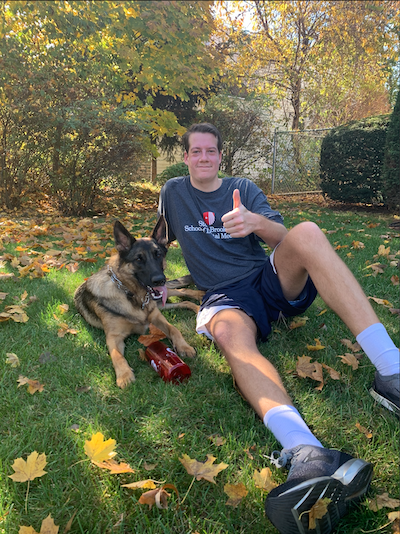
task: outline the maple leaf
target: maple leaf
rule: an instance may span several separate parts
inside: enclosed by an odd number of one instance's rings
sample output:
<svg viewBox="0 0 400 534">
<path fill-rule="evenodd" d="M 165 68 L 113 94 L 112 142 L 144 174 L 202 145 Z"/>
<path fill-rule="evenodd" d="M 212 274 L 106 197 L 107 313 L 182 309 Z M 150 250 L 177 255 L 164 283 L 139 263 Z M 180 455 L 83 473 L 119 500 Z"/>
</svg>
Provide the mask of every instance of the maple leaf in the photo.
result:
<svg viewBox="0 0 400 534">
<path fill-rule="evenodd" d="M 357 342 L 353 344 L 350 340 L 346 339 L 341 339 L 341 343 L 344 345 L 353 352 L 357 352 L 361 350 L 361 347 L 358 342 Z"/>
<path fill-rule="evenodd" d="M 33 395 L 36 391 L 42 392 L 44 388 L 44 384 L 41 384 L 39 381 L 35 380 L 28 379 L 28 378 L 21 375 L 20 375 L 17 381 L 18 383 L 19 381 L 18 387 L 22 386 L 23 385 L 28 384 L 28 392 Z"/>
<path fill-rule="evenodd" d="M 316 343 L 315 345 L 311 345 L 307 344 L 307 349 L 311 351 L 316 351 L 321 350 L 325 348 L 325 346 L 322 346 L 320 340 L 318 339 L 314 339 L 315 343 Z"/>
<path fill-rule="evenodd" d="M 384 245 L 380 245 L 378 249 L 378 256 L 388 256 L 390 252 L 390 247 L 385 248 L 385 246 Z"/>
<path fill-rule="evenodd" d="M 12 467 L 14 470 L 16 472 L 8 477 L 12 479 L 17 482 L 22 482 L 34 480 L 35 478 L 40 477 L 47 473 L 43 469 L 47 463 L 45 453 L 39 455 L 36 451 L 33 451 L 28 457 L 26 461 L 21 458 L 16 459 L 13 464 Z"/>
<path fill-rule="evenodd" d="M 6 353 L 7 359 L 6 358 L 6 363 L 9 364 L 14 368 L 19 366 L 21 364 L 17 355 L 13 353 Z"/>
<path fill-rule="evenodd" d="M 224 488 L 224 492 L 228 495 L 229 499 L 226 503 L 227 506 L 237 507 L 241 501 L 248 493 L 248 491 L 243 483 L 239 483 L 235 485 L 231 484 L 225 484 Z"/>
<path fill-rule="evenodd" d="M 348 353 L 345 353 L 345 355 L 340 355 L 336 357 L 341 358 L 342 362 L 343 363 L 344 363 L 351 366 L 353 370 L 354 370 L 358 369 L 359 363 L 359 362 L 356 357 L 352 354 Z"/>
<path fill-rule="evenodd" d="M 113 451 L 116 444 L 115 440 L 111 438 L 104 442 L 104 435 L 100 432 L 93 435 L 90 441 L 86 440 L 84 448 L 86 453 L 92 462 L 101 462 L 105 460 L 108 460 L 115 456 L 117 453 Z"/>
<path fill-rule="evenodd" d="M 400 506 L 400 500 L 389 497 L 389 495 L 387 492 L 380 495 L 373 499 L 368 499 L 370 509 L 375 512 L 385 507 L 390 508 L 396 508 Z"/>
<path fill-rule="evenodd" d="M 74 335 L 78 333 L 78 330 L 71 328 L 65 323 L 60 323 L 59 326 L 60 327 L 57 333 L 58 337 L 62 338 L 68 333 L 72 334 Z"/>
<path fill-rule="evenodd" d="M 394 274 L 391 278 L 391 281 L 394 286 L 398 286 L 400 282 L 399 280 L 399 276 L 395 275 Z"/>
<path fill-rule="evenodd" d="M 226 439 L 218 435 L 212 435 L 207 438 L 212 441 L 214 445 L 219 446 L 221 446 L 225 444 L 226 443 Z"/>
<path fill-rule="evenodd" d="M 369 439 L 371 439 L 373 436 L 374 435 L 359 423 L 357 421 L 355 427 Z"/>
<path fill-rule="evenodd" d="M 126 463 L 119 463 L 112 459 L 110 459 L 103 462 L 92 461 L 95 465 L 103 469 L 107 469 L 108 470 L 113 474 L 127 473 L 128 472 L 134 473 L 135 471 Z"/>
<path fill-rule="evenodd" d="M 321 390 L 324 384 L 323 379 L 322 365 L 317 362 L 311 362 L 311 357 L 306 357 L 304 354 L 302 357 L 298 357 L 298 360 L 296 364 L 296 371 L 299 376 L 303 378 L 310 378 L 316 381 L 320 382 L 318 389 Z"/>
<path fill-rule="evenodd" d="M 351 248 L 357 249 L 361 249 L 365 248 L 365 246 L 363 242 L 359 241 L 353 241 L 352 244 L 353 247 Z"/>
<path fill-rule="evenodd" d="M 256 487 L 269 492 L 274 488 L 278 486 L 272 479 L 272 474 L 270 468 L 266 467 L 261 470 L 262 471 L 255 470 L 253 475 L 253 479 L 255 483 Z"/>
<path fill-rule="evenodd" d="M 326 364 L 324 363 L 322 363 L 322 367 L 326 369 L 333 380 L 340 380 L 340 373 L 335 370 Z"/>
<path fill-rule="evenodd" d="M 218 475 L 220 471 L 225 470 L 229 465 L 224 463 L 223 462 L 217 465 L 212 465 L 216 459 L 213 455 L 207 455 L 207 461 L 203 463 L 199 462 L 195 459 L 191 459 L 188 455 L 184 454 L 183 453 L 183 457 L 178 459 L 184 466 L 189 474 L 194 476 L 198 480 L 203 479 L 215 484 L 214 477 Z"/>
<path fill-rule="evenodd" d="M 138 341 L 147 347 L 148 346 L 152 343 L 160 340 L 165 338 L 166 334 L 152 324 L 150 324 L 149 327 L 149 334 L 139 336 Z"/>
<path fill-rule="evenodd" d="M 31 526 L 27 527 L 21 526 L 19 532 L 19 534 L 57 534 L 59 530 L 59 526 L 56 526 L 53 519 L 52 518 L 50 513 L 49 516 L 45 519 L 42 522 L 40 533 L 37 533 Z"/>
</svg>

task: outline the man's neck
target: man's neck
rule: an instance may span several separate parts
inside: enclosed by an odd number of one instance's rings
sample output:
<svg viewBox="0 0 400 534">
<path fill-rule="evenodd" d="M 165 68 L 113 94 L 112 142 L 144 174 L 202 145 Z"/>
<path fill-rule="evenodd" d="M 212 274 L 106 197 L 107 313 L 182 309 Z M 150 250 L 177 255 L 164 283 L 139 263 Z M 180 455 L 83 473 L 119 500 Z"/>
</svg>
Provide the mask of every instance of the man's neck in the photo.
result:
<svg viewBox="0 0 400 534">
<path fill-rule="evenodd" d="M 194 180 L 190 176 L 190 180 L 191 184 L 194 188 L 199 190 L 203 192 L 212 192 L 217 190 L 221 187 L 222 181 L 222 179 L 217 177 L 217 178 L 209 182 L 205 181 L 206 182 L 201 182 Z"/>
</svg>

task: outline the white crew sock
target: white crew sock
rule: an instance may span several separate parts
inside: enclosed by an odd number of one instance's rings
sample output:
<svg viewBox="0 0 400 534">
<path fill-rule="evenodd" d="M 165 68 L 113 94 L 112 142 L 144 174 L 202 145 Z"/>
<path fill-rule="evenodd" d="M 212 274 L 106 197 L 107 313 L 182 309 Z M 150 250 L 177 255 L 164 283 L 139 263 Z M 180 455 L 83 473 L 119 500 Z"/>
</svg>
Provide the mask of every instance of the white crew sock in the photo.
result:
<svg viewBox="0 0 400 534">
<path fill-rule="evenodd" d="M 282 445 L 286 449 L 290 449 L 300 444 L 309 445 L 314 445 L 319 447 L 323 447 L 319 441 L 312 433 L 295 407 L 290 405 L 281 405 L 273 408 L 266 413 L 263 419 L 265 426 L 273 433 L 275 437 Z"/>
<path fill-rule="evenodd" d="M 357 342 L 359 343 L 365 353 L 381 375 L 386 376 L 399 373 L 400 371 L 400 357 L 399 350 L 394 344 L 382 323 L 375 323 L 367 328 L 356 337 Z"/>
</svg>

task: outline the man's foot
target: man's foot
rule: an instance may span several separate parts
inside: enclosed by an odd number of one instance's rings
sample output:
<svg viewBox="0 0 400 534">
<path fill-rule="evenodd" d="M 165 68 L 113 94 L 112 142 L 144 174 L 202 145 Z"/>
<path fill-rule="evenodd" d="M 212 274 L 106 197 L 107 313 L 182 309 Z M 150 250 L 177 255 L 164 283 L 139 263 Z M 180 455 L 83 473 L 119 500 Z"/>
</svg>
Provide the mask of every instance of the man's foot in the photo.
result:
<svg viewBox="0 0 400 534">
<path fill-rule="evenodd" d="M 372 476 L 373 465 L 342 452 L 309 445 L 300 445 L 292 449 L 283 449 L 278 459 L 271 458 L 272 462 L 279 467 L 290 465 L 287 481 L 270 492 L 265 503 L 266 515 L 281 534 L 327 534 L 333 531 L 339 521 L 346 513 L 350 502 L 355 502 L 367 492 Z M 325 513 L 318 514 L 314 525 L 312 521 L 313 514 L 309 512 L 317 502 L 326 499 L 321 504 L 328 506 Z"/>
<path fill-rule="evenodd" d="M 383 376 L 376 370 L 374 381 L 370 390 L 370 393 L 376 401 L 389 410 L 393 412 L 400 418 L 400 374 L 396 374 L 388 376 Z"/>
</svg>

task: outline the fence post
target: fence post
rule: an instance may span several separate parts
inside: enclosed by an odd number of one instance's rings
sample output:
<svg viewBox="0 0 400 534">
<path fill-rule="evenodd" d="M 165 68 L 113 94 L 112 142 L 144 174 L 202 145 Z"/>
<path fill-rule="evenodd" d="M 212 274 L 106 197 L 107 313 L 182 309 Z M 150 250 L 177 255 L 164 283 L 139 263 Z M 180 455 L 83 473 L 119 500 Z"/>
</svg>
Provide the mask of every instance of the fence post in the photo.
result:
<svg viewBox="0 0 400 534">
<path fill-rule="evenodd" d="M 274 131 L 273 146 L 273 154 L 272 173 L 271 192 L 272 195 L 274 192 L 275 180 L 276 160 L 276 155 L 277 135 L 277 128 L 276 126 Z"/>
</svg>

